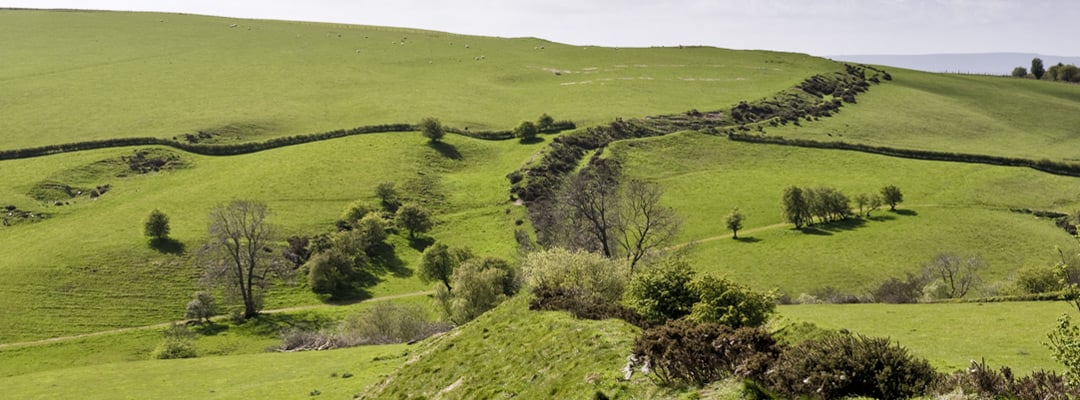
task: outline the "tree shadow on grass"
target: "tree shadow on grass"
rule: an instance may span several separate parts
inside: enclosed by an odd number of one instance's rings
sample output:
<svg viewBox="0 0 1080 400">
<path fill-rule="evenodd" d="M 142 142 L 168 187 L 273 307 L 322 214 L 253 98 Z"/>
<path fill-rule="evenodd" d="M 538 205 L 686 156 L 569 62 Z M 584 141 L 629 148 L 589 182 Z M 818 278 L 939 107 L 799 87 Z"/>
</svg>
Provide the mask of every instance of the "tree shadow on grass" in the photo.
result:
<svg viewBox="0 0 1080 400">
<path fill-rule="evenodd" d="M 180 241 L 168 237 L 164 238 L 155 238 L 149 241 L 150 247 L 161 253 L 176 255 L 183 255 L 186 251 L 186 246 Z"/>
<path fill-rule="evenodd" d="M 274 336 L 286 331 L 293 330 L 316 331 L 334 324 L 335 320 L 328 316 L 317 313 L 276 313 L 272 314 L 260 314 L 256 317 L 247 320 L 240 324 L 236 325 L 237 330 L 244 330 L 256 335 L 269 336 Z"/>
<path fill-rule="evenodd" d="M 456 160 L 462 160 L 463 156 L 456 148 L 456 147 L 448 143 L 442 142 L 443 141 L 433 142 L 429 141 L 428 146 L 437 151 L 443 156 L 449 159 Z"/>
<path fill-rule="evenodd" d="M 542 143 L 542 142 L 546 141 L 546 139 L 542 137 L 537 136 L 530 139 L 519 139 L 519 143 L 527 145 L 530 144 Z"/>
<path fill-rule="evenodd" d="M 825 223 L 819 223 L 812 226 L 805 227 L 800 230 L 804 233 L 814 235 L 821 235 L 826 236 L 845 231 L 852 231 L 865 226 L 867 224 L 867 220 L 862 218 L 849 218 L 847 219 Z"/>
<path fill-rule="evenodd" d="M 389 272 L 395 277 L 401 278 L 412 277 L 413 271 L 405 267 L 405 262 L 398 257 L 392 245 L 385 243 L 379 243 L 369 255 L 371 259 L 373 267 L 373 272 L 380 275 Z"/>
<path fill-rule="evenodd" d="M 896 210 L 890 210 L 889 212 L 899 215 L 906 216 L 917 216 L 918 214 L 916 211 L 908 209 L 898 209 Z"/>
<path fill-rule="evenodd" d="M 735 239 L 733 240 L 735 240 L 742 243 L 755 243 L 760 242 L 763 240 L 762 239 L 754 237 L 739 237 Z"/>
<path fill-rule="evenodd" d="M 432 245 L 435 241 L 433 238 L 416 236 L 417 237 L 409 238 L 409 243 L 410 247 L 419 252 L 422 252 Z"/>
<path fill-rule="evenodd" d="M 896 218 L 895 216 L 891 215 L 869 215 L 864 218 L 870 221 L 881 222 L 895 220 Z"/>
</svg>

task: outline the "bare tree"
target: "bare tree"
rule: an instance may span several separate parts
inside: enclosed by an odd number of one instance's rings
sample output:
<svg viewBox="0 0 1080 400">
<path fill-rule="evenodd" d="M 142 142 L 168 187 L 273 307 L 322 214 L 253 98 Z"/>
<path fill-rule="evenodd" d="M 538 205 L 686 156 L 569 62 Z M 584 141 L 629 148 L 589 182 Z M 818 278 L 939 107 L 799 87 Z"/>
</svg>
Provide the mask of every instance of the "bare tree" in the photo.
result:
<svg viewBox="0 0 1080 400">
<path fill-rule="evenodd" d="M 583 248 L 590 251 L 598 251 L 606 257 L 611 258 L 615 256 L 615 231 L 619 223 L 619 196 L 617 170 L 606 163 L 599 163 L 584 170 L 572 177 L 563 191 L 561 204 L 566 208 L 563 221 L 564 240 L 571 240 L 578 234 L 582 234 L 586 237 L 584 243 L 569 243 L 574 248 Z"/>
<path fill-rule="evenodd" d="M 209 240 L 201 252 L 201 258 L 206 269 L 202 280 L 206 285 L 222 287 L 228 296 L 242 301 L 244 308 L 243 318 L 249 318 L 256 316 L 261 306 L 262 293 L 273 276 L 287 276 L 290 270 L 279 258 L 280 251 L 275 251 L 270 247 L 274 241 L 274 228 L 265 221 L 269 210 L 265 203 L 243 200 L 236 200 L 226 204 L 220 204 L 211 210 L 209 220 Z"/>
<path fill-rule="evenodd" d="M 631 180 L 626 186 L 621 197 L 621 213 L 618 223 L 618 233 L 619 243 L 629 264 L 631 274 L 638 262 L 652 251 L 666 245 L 674 238 L 678 231 L 680 223 L 677 217 L 671 209 L 659 203 L 663 192 L 658 184 L 636 180 Z"/>
<path fill-rule="evenodd" d="M 961 257 L 955 254 L 943 253 L 934 257 L 933 261 L 926 267 L 927 275 L 940 277 L 944 291 L 944 296 L 948 298 L 962 298 L 974 286 L 980 282 L 978 272 L 985 267 L 985 263 L 978 257 Z"/>
</svg>

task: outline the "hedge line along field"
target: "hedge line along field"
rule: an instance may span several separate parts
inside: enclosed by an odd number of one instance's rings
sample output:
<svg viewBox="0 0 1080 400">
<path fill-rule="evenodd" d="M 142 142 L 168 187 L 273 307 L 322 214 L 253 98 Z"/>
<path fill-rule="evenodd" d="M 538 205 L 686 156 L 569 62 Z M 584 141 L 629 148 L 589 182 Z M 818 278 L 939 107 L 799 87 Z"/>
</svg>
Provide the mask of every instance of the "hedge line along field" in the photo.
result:
<svg viewBox="0 0 1080 400">
<path fill-rule="evenodd" d="M 1012 271 L 1023 266 L 1052 264 L 1055 246 L 1076 246 L 1073 240 L 1050 220 L 1009 212 L 1009 207 L 1069 211 L 1080 205 L 1080 179 L 1047 174 L 1023 168 L 901 159 L 853 152 L 742 143 L 689 131 L 664 137 L 615 143 L 605 155 L 621 160 L 630 176 L 658 182 L 667 190 L 663 199 L 683 220 L 680 243 L 696 242 L 690 255 L 698 268 L 725 273 L 764 290 L 776 287 L 793 296 L 829 285 L 861 295 L 887 278 L 919 271 L 921 265 L 940 252 L 979 255 L 991 266 L 984 276 L 991 282 L 1006 279 Z M 877 193 L 880 188 L 890 184 L 899 186 L 905 195 L 897 213 L 878 209 L 871 218 L 820 226 L 809 234 L 793 231 L 782 219 L 781 196 L 785 186 L 831 186 L 852 197 L 860 193 Z M 732 240 L 722 221 L 734 206 L 747 216 L 741 242 Z"/>
<path fill-rule="evenodd" d="M 892 68 L 888 68 L 894 79 L 888 85 L 880 85 L 858 98 L 858 104 L 848 105 L 844 112 L 817 122 L 768 130 L 769 134 L 822 141 L 842 141 L 897 148 L 966 153 L 1072 162 L 1080 161 L 1074 149 L 1080 146 L 1080 133 L 1074 128 L 1080 124 L 1080 86 L 1060 83 L 1008 78 L 964 75 L 936 74 Z"/>
<path fill-rule="evenodd" d="M 311 235 L 331 231 L 345 206 L 356 199 L 374 201 L 374 187 L 384 181 L 397 181 L 400 188 L 423 177 L 433 192 L 446 198 L 434 205 L 440 222 L 429 236 L 455 246 L 469 246 L 478 254 L 511 257 L 517 252 L 512 234 L 523 211 L 507 201 L 505 171 L 512 171 L 543 143 L 523 145 L 515 141 L 491 142 L 451 135 L 436 149 L 417 133 L 388 133 L 351 137 L 232 157 L 207 157 L 175 152 L 189 165 L 185 168 L 120 178 L 92 166 L 135 153 L 133 148 L 90 151 L 2 162 L 0 178 L 0 201 L 22 209 L 50 214 L 46 220 L 0 228 L 0 239 L 8 250 L 0 260 L 0 298 L 7 304 L 5 324 L 0 330 L 0 342 L 22 341 L 173 320 L 182 316 L 184 306 L 195 289 L 199 272 L 191 257 L 206 238 L 208 210 L 216 204 L 236 199 L 256 199 L 267 202 L 272 212 L 270 219 L 284 235 Z M 142 233 L 142 220 L 156 207 L 171 217 L 172 237 L 183 245 L 180 255 L 160 252 L 150 247 Z M 87 189 L 110 183 L 112 189 L 94 200 L 82 195 L 59 207 L 30 197 L 33 187 L 44 180 Z M 387 275 L 383 283 L 369 290 L 375 296 L 428 290 L 416 277 Z M 277 291 L 266 301 L 269 308 L 319 303 L 304 287 Z M 397 256 L 408 270 L 420 257 L 404 238 L 394 237 Z"/>
<path fill-rule="evenodd" d="M 791 87 L 807 76 L 839 69 L 835 62 L 804 55 L 758 51 L 736 51 L 702 47 L 622 49 L 564 45 L 533 38 L 510 39 L 469 36 L 409 29 L 312 23 L 233 19 L 179 14 L 0 10 L 0 53 L 17 62 L 0 65 L 0 92 L 13 94 L 5 104 L 3 149 L 132 136 L 172 137 L 204 130 L 223 135 L 217 140 L 242 141 L 384 123 L 414 123 L 427 116 L 439 117 L 448 125 L 476 130 L 507 129 L 545 113 L 586 126 L 609 121 L 618 116 L 630 117 L 729 107 L 740 100 L 757 98 Z"/>
</svg>

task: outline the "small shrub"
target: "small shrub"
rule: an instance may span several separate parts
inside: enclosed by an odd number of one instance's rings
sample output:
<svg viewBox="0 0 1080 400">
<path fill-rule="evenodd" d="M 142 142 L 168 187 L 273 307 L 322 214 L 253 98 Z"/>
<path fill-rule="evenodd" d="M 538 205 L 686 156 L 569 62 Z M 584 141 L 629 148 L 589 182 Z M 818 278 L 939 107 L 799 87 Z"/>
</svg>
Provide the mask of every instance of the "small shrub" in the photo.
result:
<svg viewBox="0 0 1080 400">
<path fill-rule="evenodd" d="M 144 224 L 144 232 L 145 236 L 155 239 L 163 239 L 167 237 L 170 232 L 169 217 L 164 213 L 157 209 L 154 209 L 148 216 Z"/>
<path fill-rule="evenodd" d="M 681 260 L 665 260 L 661 264 L 643 269 L 633 276 L 627 286 L 625 297 L 628 305 L 646 318 L 654 321 L 661 322 L 671 319 L 678 319 L 690 314 L 698 298 L 691 287 L 691 282 L 695 274 L 688 264 Z"/>
<path fill-rule="evenodd" d="M 978 362 L 973 360 L 970 367 L 965 370 L 958 371 L 944 377 L 935 386 L 934 392 L 941 395 L 959 391 L 977 395 L 981 398 L 1008 399 L 1064 400 L 1077 398 L 1080 394 L 1080 387 L 1070 386 L 1065 377 L 1054 372 L 1036 371 L 1027 376 L 1016 378 L 1009 367 L 1002 367 L 996 371 L 985 364 L 985 360 Z"/>
<path fill-rule="evenodd" d="M 772 293 L 760 293 L 726 279 L 707 274 L 691 281 L 691 288 L 698 300 L 692 305 L 688 318 L 697 322 L 711 322 L 727 325 L 734 328 L 745 327 L 754 327 L 763 325 L 775 310 L 776 302 Z"/>
<path fill-rule="evenodd" d="M 1055 292 L 1064 289 L 1064 285 L 1060 280 L 1054 268 L 1047 266 L 1034 266 L 1021 269 L 1017 271 L 1015 281 L 1016 287 L 1022 294 L 1033 294 Z"/>
<path fill-rule="evenodd" d="M 437 333 L 449 330 L 450 326 L 444 323 L 437 323 L 428 319 L 426 311 L 421 307 L 414 305 L 400 305 L 389 302 L 380 302 L 374 306 L 357 314 L 348 317 L 339 328 L 342 345 L 349 346 L 363 344 L 381 344 L 404 343 L 423 339 Z"/>
<path fill-rule="evenodd" d="M 595 297 L 610 304 L 621 300 L 628 280 L 629 271 L 625 264 L 608 259 L 600 255 L 584 251 L 570 251 L 560 248 L 554 248 L 528 254 L 522 262 L 522 273 L 528 286 L 535 288 L 545 287 L 561 292 L 573 293 L 588 297 Z"/>
<path fill-rule="evenodd" d="M 217 314 L 217 310 L 216 303 L 212 295 L 206 292 L 200 291 L 195 293 L 192 301 L 188 303 L 186 307 L 185 318 L 193 319 L 197 321 L 201 321 L 210 322 L 210 318 Z"/>
<path fill-rule="evenodd" d="M 194 345 L 195 334 L 187 329 L 185 325 L 173 323 L 164 333 L 164 339 L 155 349 L 152 353 L 152 357 L 156 359 L 169 359 L 192 358 L 197 356 Z"/>
<path fill-rule="evenodd" d="M 649 325 L 647 320 L 635 311 L 620 304 L 607 301 L 599 297 L 565 289 L 541 285 L 532 290 L 534 296 L 529 305 L 530 310 L 557 311 L 568 311 L 577 318 L 592 320 L 601 320 L 614 318 L 619 319 L 636 326 L 644 328 Z"/>
<path fill-rule="evenodd" d="M 908 273 L 905 281 L 894 277 L 887 280 L 874 290 L 872 294 L 875 301 L 885 303 L 898 304 L 917 303 L 922 296 L 925 284 L 925 280 L 920 276 Z"/>
<path fill-rule="evenodd" d="M 926 360 L 914 358 L 905 348 L 892 344 L 888 339 L 846 335 L 839 335 L 818 341 L 806 341 L 783 352 L 774 365 L 774 373 L 769 375 L 770 386 L 778 392 L 791 398 L 803 397 L 831 399 L 853 396 L 864 396 L 881 399 L 907 398 L 924 394 L 938 376 Z"/>
</svg>

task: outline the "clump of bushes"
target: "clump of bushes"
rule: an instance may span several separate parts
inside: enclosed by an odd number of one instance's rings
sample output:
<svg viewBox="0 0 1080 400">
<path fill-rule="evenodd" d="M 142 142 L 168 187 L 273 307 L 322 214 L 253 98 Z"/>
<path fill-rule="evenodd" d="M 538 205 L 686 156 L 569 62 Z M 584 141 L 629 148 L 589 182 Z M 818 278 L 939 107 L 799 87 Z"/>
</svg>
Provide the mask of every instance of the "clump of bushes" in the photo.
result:
<svg viewBox="0 0 1080 400">
<path fill-rule="evenodd" d="M 195 333 L 191 332 L 185 325 L 174 323 L 164 332 L 164 340 L 156 347 L 152 353 L 152 357 L 156 359 L 169 359 L 192 358 L 197 356 L 194 345 L 195 337 Z"/>
<path fill-rule="evenodd" d="M 840 335 L 817 341 L 805 341 L 783 352 L 772 367 L 773 371 L 768 378 L 768 386 L 777 392 L 792 398 L 805 397 L 831 399 L 853 396 L 863 396 L 880 399 L 908 398 L 926 393 L 937 378 L 937 374 L 926 360 L 913 357 L 905 348 L 891 343 L 888 339 L 849 335 Z"/>
<path fill-rule="evenodd" d="M 664 384 L 681 384 L 702 385 L 732 376 L 762 381 L 770 366 L 780 355 L 781 349 L 771 335 L 759 328 L 734 328 L 724 325 L 712 323 L 697 323 L 686 320 L 672 320 L 660 326 L 645 330 L 634 344 L 634 356 L 646 360 L 657 379 Z"/>
<path fill-rule="evenodd" d="M 757 292 L 727 279 L 706 274 L 699 277 L 683 260 L 671 259 L 641 271 L 630 280 L 625 297 L 627 304 L 646 318 L 659 323 L 684 317 L 696 322 L 708 322 L 724 324 L 737 328 L 745 326 L 750 327 L 763 325 L 775 310 L 776 296 L 771 292 Z"/>
<path fill-rule="evenodd" d="M 312 351 L 367 345 L 403 343 L 418 341 L 438 333 L 447 331 L 452 327 L 448 324 L 434 321 L 428 318 L 428 314 L 421 306 L 396 304 L 391 302 L 380 302 L 372 307 L 349 317 L 334 330 L 313 330 L 296 329 L 285 332 L 282 336 L 282 342 L 276 349 L 281 352 Z"/>
<path fill-rule="evenodd" d="M 946 395 L 957 392 L 976 395 L 980 398 L 1007 399 L 1072 399 L 1080 396 L 1080 386 L 1070 386 L 1066 378 L 1052 371 L 1034 371 L 1030 375 L 1022 377 L 1016 377 L 1009 367 L 1002 367 L 997 371 L 986 365 L 985 360 L 978 362 L 972 360 L 969 368 L 945 376 L 935 385 L 934 392 L 939 395 Z"/>
</svg>

